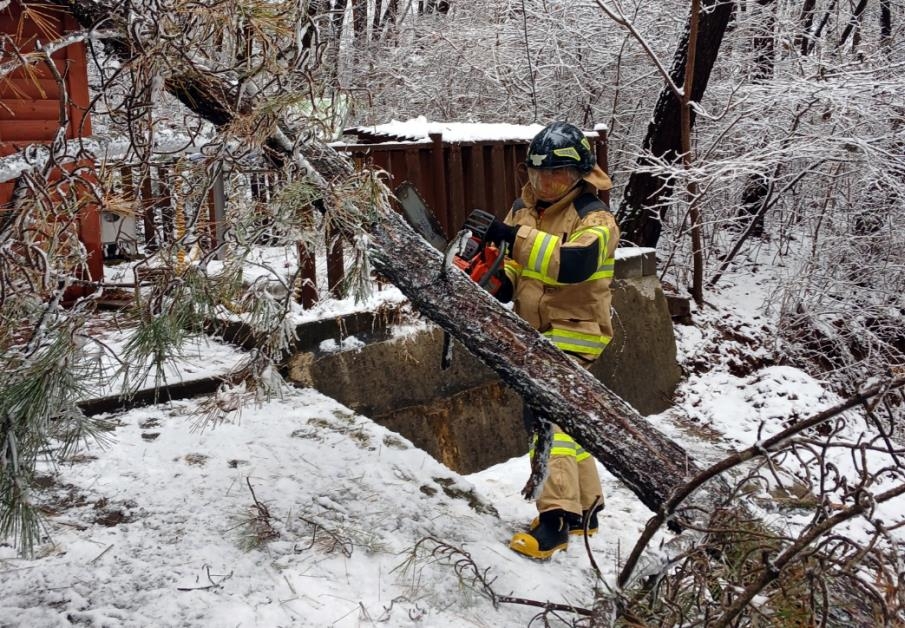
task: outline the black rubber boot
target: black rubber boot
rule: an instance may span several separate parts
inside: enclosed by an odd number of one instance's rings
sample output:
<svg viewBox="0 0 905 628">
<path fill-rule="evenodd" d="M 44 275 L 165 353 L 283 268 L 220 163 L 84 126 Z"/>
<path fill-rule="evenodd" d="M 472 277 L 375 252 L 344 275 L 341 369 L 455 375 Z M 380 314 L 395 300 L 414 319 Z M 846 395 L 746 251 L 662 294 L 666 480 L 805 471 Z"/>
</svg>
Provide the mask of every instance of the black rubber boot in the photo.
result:
<svg viewBox="0 0 905 628">
<path fill-rule="evenodd" d="M 577 522 L 570 522 L 570 534 L 575 535 L 581 535 L 585 533 L 584 524 L 586 520 L 588 521 L 587 530 L 587 536 L 593 536 L 599 531 L 599 523 L 598 514 L 603 508 L 602 504 L 589 513 L 587 510 L 583 511 L 581 521 Z"/>
<path fill-rule="evenodd" d="M 562 510 L 552 510 L 540 514 L 535 525 L 527 532 L 520 532 L 515 534 L 510 541 L 510 549 L 529 557 L 542 560 L 549 559 L 554 553 L 567 547 L 569 538 L 569 518 L 577 517 Z"/>
</svg>

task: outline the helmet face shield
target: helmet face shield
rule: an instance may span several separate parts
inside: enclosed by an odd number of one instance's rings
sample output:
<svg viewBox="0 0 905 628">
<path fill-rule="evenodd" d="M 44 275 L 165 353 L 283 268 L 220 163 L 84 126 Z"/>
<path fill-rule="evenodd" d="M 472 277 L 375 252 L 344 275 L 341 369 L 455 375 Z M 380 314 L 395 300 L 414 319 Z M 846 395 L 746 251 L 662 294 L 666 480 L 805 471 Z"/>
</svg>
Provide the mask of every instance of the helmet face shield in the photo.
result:
<svg viewBox="0 0 905 628">
<path fill-rule="evenodd" d="M 581 178 L 581 173 L 575 168 L 542 169 L 528 167 L 527 171 L 529 181 L 538 199 L 547 202 L 555 202 L 567 194 L 578 182 Z"/>
</svg>

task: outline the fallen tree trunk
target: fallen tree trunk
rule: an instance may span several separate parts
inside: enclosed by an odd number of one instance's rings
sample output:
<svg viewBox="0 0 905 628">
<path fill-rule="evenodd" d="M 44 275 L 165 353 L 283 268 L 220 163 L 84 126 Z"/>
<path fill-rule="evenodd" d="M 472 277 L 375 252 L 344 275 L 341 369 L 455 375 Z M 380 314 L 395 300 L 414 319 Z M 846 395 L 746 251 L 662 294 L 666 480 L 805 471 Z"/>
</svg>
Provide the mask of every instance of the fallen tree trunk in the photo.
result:
<svg viewBox="0 0 905 628">
<path fill-rule="evenodd" d="M 369 249 L 375 268 L 392 282 L 410 299 L 414 307 L 439 325 L 498 374 L 502 380 L 519 393 L 534 411 L 559 425 L 630 488 L 646 506 L 655 511 L 667 500 L 671 492 L 699 471 L 684 449 L 656 430 L 632 408 L 525 323 L 456 269 L 442 270 L 442 255 L 416 234 L 388 204 L 363 211 L 354 207 L 348 212 L 362 217 L 352 231 L 368 234 Z M 195 113 L 219 127 L 232 123 L 233 117 L 253 108 L 253 97 L 236 98 L 236 86 L 214 74 L 200 75 L 193 72 L 178 72 L 165 78 L 165 87 Z M 322 182 L 337 180 L 351 174 L 350 163 L 328 147 L 313 140 L 301 158 L 304 166 L 318 171 L 312 174 Z M 74 11 L 77 18 L 89 27 L 99 22 L 125 24 L 125 16 L 102 4 L 57 0 Z M 280 127 L 265 143 L 272 153 L 281 154 L 287 160 L 298 159 L 294 139 Z M 107 43 L 115 53 L 127 60 L 136 46 L 131 42 L 113 38 Z"/>
<path fill-rule="evenodd" d="M 699 471 L 684 449 L 655 429 L 630 406 L 570 359 L 514 313 L 504 307 L 457 269 L 442 270 L 443 256 L 419 236 L 393 211 L 380 211 L 368 229 L 370 253 L 376 269 L 396 285 L 410 300 L 415 308 L 448 332 L 484 363 L 498 373 L 502 380 L 521 395 L 530 408 L 559 425 L 630 488 L 647 507 L 656 511 L 676 488 Z"/>
</svg>

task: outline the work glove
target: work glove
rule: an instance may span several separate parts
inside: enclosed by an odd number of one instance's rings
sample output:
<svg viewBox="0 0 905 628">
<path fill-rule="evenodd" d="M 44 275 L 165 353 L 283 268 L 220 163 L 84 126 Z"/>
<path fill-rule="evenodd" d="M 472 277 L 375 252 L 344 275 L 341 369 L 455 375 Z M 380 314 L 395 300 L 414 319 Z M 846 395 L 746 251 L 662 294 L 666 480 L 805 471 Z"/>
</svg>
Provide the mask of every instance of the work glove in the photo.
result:
<svg viewBox="0 0 905 628">
<path fill-rule="evenodd" d="M 499 246 L 504 242 L 508 242 L 510 251 L 513 248 L 518 227 L 507 225 L 495 217 L 486 233 L 486 240 Z"/>
</svg>

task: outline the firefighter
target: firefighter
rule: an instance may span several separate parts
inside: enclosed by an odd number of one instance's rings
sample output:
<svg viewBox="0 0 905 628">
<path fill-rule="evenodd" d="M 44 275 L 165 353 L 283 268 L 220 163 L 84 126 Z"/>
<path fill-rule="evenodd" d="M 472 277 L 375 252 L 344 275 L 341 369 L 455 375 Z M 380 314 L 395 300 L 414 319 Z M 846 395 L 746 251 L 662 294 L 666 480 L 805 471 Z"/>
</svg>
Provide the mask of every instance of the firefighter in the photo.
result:
<svg viewBox="0 0 905 628">
<path fill-rule="evenodd" d="M 502 301 L 514 300 L 514 311 L 586 369 L 601 355 L 613 336 L 610 313 L 614 255 L 620 232 L 606 204 L 598 198 L 597 191 L 612 188 L 610 179 L 597 164 L 589 141 L 578 127 L 564 122 L 553 122 L 536 135 L 530 144 L 526 161 L 528 180 L 504 221 L 495 220 L 488 231 L 487 239 L 499 245 L 506 241 L 510 255 L 504 263 L 505 280 L 497 295 Z M 546 559 L 567 546 L 570 534 L 584 534 L 583 519 L 588 520 L 588 534 L 594 534 L 599 527 L 598 512 L 602 506 L 602 488 L 594 458 L 558 427 L 552 424 L 553 439 L 546 479 L 536 503 L 539 514 L 526 531 L 514 534 L 509 548 L 531 558 Z M 535 420 L 526 407 L 526 423 Z"/>
</svg>

